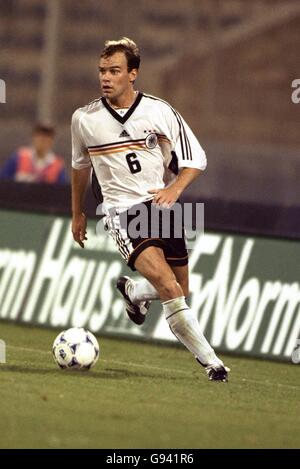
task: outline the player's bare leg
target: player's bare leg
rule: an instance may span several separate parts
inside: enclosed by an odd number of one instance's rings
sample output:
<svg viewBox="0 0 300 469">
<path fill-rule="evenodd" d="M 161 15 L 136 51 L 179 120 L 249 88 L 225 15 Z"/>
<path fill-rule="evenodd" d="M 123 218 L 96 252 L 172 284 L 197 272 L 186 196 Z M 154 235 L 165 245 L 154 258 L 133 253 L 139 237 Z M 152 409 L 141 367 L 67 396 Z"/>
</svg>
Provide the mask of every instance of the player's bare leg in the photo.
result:
<svg viewBox="0 0 300 469">
<path fill-rule="evenodd" d="M 165 316 L 171 330 L 177 338 L 195 357 L 206 369 L 209 379 L 219 381 L 227 381 L 227 372 L 222 361 L 216 355 L 214 351 L 204 336 L 201 330 L 196 316 L 186 303 L 183 290 L 170 266 L 166 262 L 162 249 L 151 246 L 146 249 L 140 254 L 135 262 L 135 267 L 155 288 L 158 292 L 162 303 Z M 180 272 L 184 277 L 184 269 Z"/>
<path fill-rule="evenodd" d="M 160 299 L 159 294 L 155 287 L 145 278 L 142 278 L 138 280 L 134 280 L 127 276 L 119 278 L 126 282 L 126 291 L 131 301 L 134 305 L 138 305 L 142 302 L 148 301 L 147 302 Z M 188 265 L 182 266 L 170 266 L 175 275 L 177 281 L 180 285 L 186 298 L 189 296 L 189 277 Z"/>
<path fill-rule="evenodd" d="M 134 280 L 127 276 L 123 276 L 118 279 L 117 287 L 125 300 L 126 304 L 126 311 L 130 319 L 134 322 L 139 325 L 143 324 L 147 313 L 151 303 L 151 301 L 160 299 L 159 294 L 155 287 L 145 278 L 142 278 L 138 280 Z M 188 284 L 189 280 L 188 271 L 188 265 L 171 267 L 175 275 L 177 281 L 180 285 L 186 298 L 189 296 L 189 289 Z"/>
<path fill-rule="evenodd" d="M 157 247 L 151 246 L 140 253 L 135 262 L 135 268 L 152 284 L 159 295 L 160 300 L 164 301 L 181 296 L 184 296 L 182 290 L 176 278 L 174 273 L 166 261 L 164 255 L 163 250 Z"/>
<path fill-rule="evenodd" d="M 175 275 L 175 276 L 183 291 L 185 298 L 188 298 L 190 293 L 189 290 L 189 268 L 187 263 L 186 265 L 182 266 L 170 266 Z"/>
<path fill-rule="evenodd" d="M 143 324 L 148 309 L 150 305 L 150 300 L 160 299 L 160 294 L 153 284 L 146 278 L 144 278 L 137 282 L 133 281 L 130 277 L 125 276 L 118 278 L 117 288 L 125 299 L 126 303 L 126 311 L 130 319 L 134 322 L 139 325 Z M 143 252 L 150 250 L 150 257 L 152 252 L 158 252 L 158 261 L 163 261 L 165 264 L 165 259 L 162 250 L 151 246 Z M 165 274 L 171 274 L 173 278 L 174 276 L 171 271 Z M 149 251 L 146 257 L 149 258 Z M 144 254 L 142 252 L 139 257 Z"/>
</svg>

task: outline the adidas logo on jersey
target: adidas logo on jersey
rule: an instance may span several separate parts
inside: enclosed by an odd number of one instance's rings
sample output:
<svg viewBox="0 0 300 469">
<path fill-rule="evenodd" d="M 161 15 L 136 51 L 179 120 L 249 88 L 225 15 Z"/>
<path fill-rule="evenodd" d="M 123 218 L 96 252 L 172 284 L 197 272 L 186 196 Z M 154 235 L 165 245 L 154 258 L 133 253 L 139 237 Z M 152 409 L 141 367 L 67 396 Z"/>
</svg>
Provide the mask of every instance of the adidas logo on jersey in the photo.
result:
<svg viewBox="0 0 300 469">
<path fill-rule="evenodd" d="M 130 136 L 125 129 L 124 129 L 119 136 L 119 138 L 127 137 L 131 137 Z"/>
</svg>

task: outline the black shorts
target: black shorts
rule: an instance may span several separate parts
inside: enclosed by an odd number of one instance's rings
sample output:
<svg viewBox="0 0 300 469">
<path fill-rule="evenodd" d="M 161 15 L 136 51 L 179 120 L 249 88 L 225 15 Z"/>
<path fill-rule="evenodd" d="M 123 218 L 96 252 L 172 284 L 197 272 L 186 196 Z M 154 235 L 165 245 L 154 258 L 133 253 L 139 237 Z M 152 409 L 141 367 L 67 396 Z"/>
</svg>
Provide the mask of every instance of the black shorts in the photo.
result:
<svg viewBox="0 0 300 469">
<path fill-rule="evenodd" d="M 188 264 L 188 253 L 186 247 L 183 217 L 178 206 L 178 211 L 158 208 L 152 204 L 152 200 L 131 207 L 127 212 L 116 213 L 105 216 L 103 220 L 105 229 L 109 231 L 121 255 L 125 260 L 130 268 L 135 271 L 134 264 L 139 254 L 145 249 L 150 246 L 155 246 L 162 249 L 167 263 L 173 266 L 182 266 Z"/>
</svg>

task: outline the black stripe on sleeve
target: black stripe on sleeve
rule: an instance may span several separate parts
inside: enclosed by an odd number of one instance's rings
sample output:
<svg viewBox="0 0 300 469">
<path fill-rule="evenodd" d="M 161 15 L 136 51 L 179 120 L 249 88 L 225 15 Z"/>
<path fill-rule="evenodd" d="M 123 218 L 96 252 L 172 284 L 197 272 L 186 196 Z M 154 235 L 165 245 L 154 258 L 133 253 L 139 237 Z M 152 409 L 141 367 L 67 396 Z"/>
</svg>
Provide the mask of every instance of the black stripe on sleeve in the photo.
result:
<svg viewBox="0 0 300 469">
<path fill-rule="evenodd" d="M 181 124 L 181 128 L 183 131 L 184 138 L 186 146 L 187 152 L 187 158 L 188 160 L 192 160 L 192 155 L 190 143 L 183 123 L 180 114 L 175 111 L 177 114 L 178 119 L 179 119 Z"/>
</svg>

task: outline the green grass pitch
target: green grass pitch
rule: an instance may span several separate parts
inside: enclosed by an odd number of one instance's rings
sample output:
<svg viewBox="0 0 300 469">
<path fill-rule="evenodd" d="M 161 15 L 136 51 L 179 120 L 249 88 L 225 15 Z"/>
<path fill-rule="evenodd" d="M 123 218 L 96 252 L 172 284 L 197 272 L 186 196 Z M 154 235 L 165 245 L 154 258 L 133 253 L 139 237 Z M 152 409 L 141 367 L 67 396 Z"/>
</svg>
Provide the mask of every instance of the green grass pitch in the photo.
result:
<svg viewBox="0 0 300 469">
<path fill-rule="evenodd" d="M 57 331 L 28 327 L 0 322 L 0 338 L 7 343 L 7 364 L 0 364 L 0 394 L 1 448 L 277 448 L 300 447 L 300 374 L 300 365 L 284 364 L 234 357 L 223 357 L 231 370 L 229 384 L 209 382 L 203 370 L 186 350 L 179 347 L 171 347 L 98 337 L 102 354 L 94 369 L 88 372 L 65 371 L 58 369 L 52 358 L 51 347 Z"/>
</svg>

